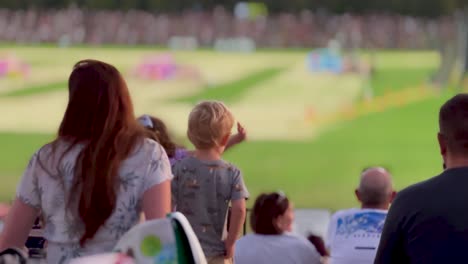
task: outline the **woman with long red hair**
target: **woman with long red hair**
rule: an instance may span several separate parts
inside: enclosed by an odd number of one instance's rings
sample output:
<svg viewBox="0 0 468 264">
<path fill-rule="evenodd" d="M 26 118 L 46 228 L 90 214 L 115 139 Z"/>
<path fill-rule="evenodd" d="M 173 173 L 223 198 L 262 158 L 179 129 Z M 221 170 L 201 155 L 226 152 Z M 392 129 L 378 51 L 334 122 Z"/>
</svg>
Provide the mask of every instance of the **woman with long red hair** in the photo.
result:
<svg viewBox="0 0 468 264">
<path fill-rule="evenodd" d="M 144 129 L 137 123 L 128 89 L 124 80 L 118 70 L 113 66 L 103 62 L 92 60 L 84 60 L 76 64 L 69 78 L 69 101 L 56 139 L 43 147 L 33 155 L 18 187 L 16 199 L 7 218 L 3 232 L 0 237 L 0 250 L 10 247 L 22 248 L 36 217 L 41 213 L 45 225 L 44 236 L 48 240 L 47 263 L 63 263 L 75 257 L 111 251 L 118 239 L 137 222 L 142 211 L 147 219 L 163 218 L 170 210 L 170 181 L 172 177 L 168 158 L 163 148 L 153 140 L 147 139 Z"/>
</svg>

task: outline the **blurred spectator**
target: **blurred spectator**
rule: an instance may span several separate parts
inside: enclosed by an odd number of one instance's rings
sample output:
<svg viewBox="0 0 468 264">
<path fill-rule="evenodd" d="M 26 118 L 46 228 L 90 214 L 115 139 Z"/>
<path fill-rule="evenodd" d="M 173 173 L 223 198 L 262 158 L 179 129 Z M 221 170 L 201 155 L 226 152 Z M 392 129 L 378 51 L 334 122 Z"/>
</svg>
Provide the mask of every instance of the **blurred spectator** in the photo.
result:
<svg viewBox="0 0 468 264">
<path fill-rule="evenodd" d="M 338 211 L 332 217 L 329 226 L 327 241 L 327 246 L 331 252 L 330 261 L 331 264 L 348 264 L 361 263 L 359 264 L 373 263 L 387 212 L 389 206 L 396 194 L 393 189 L 391 177 L 390 173 L 382 167 L 371 167 L 362 172 L 359 185 L 355 192 L 357 198 L 361 204 L 361 209 L 356 208 Z"/>
<path fill-rule="evenodd" d="M 387 263 L 468 263 L 468 254 L 466 250 L 468 246 L 468 193 L 467 189 L 468 183 L 468 94 L 459 94 L 448 101 L 441 107 L 439 115 L 439 129 L 438 138 L 440 150 L 446 169 L 439 175 L 423 182 L 411 186 L 401 191 L 396 198 L 389 211 L 382 234 L 381 241 L 375 261 L 376 264 Z"/>
<path fill-rule="evenodd" d="M 285 13 L 252 19 L 239 19 L 223 8 L 215 8 L 213 12 L 203 11 L 189 11 L 176 14 L 155 14 L 143 11 L 131 10 L 127 12 L 119 11 L 87 11 L 73 7 L 62 10 L 37 10 L 17 11 L 0 9 L 0 41 L 23 43 L 33 43 L 50 42 L 64 45 L 85 43 L 90 44 L 138 44 L 167 45 L 171 36 L 193 36 L 201 46 L 212 46 L 218 38 L 247 37 L 253 39 L 258 47 L 325 47 L 330 39 L 338 38 L 346 48 L 402 48 L 421 49 L 436 48 L 441 41 L 445 41 L 453 37 L 453 17 L 430 19 L 390 14 L 353 15 L 349 14 L 337 15 L 309 11 L 305 10 L 299 14 Z"/>
<path fill-rule="evenodd" d="M 237 241 L 235 251 L 234 262 L 241 264 L 272 263 L 272 264 L 279 263 L 299 264 L 303 263 L 320 264 L 320 255 L 311 243 L 304 238 L 291 234 L 294 218 L 293 207 L 286 196 L 282 193 L 261 194 L 256 200 L 252 211 L 250 215 L 250 223 L 254 233 L 246 235 Z"/>
</svg>

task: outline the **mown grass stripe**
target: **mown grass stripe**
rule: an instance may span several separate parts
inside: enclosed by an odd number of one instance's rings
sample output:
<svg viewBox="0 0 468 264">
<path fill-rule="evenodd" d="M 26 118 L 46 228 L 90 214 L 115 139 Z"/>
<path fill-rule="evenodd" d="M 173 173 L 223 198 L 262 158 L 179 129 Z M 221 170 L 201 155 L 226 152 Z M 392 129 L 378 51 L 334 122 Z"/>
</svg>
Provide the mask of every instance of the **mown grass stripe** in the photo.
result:
<svg viewBox="0 0 468 264">
<path fill-rule="evenodd" d="M 371 86 L 374 92 L 374 95 L 378 96 L 383 95 L 387 93 L 392 92 L 403 89 L 416 86 L 427 81 L 432 73 L 435 71 L 435 68 L 427 66 L 427 67 L 412 69 L 401 68 L 393 69 L 394 68 L 386 69 L 377 69 L 373 75 L 371 81 Z"/>
<path fill-rule="evenodd" d="M 258 84 L 266 81 L 271 79 L 276 76 L 283 71 L 283 68 L 278 68 L 269 68 L 258 71 L 243 78 L 227 83 L 216 86 L 210 86 L 206 87 L 200 92 L 194 95 L 189 96 L 176 99 L 177 102 L 184 102 L 193 104 L 198 102 L 202 100 L 221 100 L 227 102 L 232 102 L 237 100 L 241 98 L 248 90 L 252 88 Z"/>
<path fill-rule="evenodd" d="M 61 82 L 56 82 L 43 85 L 34 86 L 23 89 L 12 90 L 2 94 L 1 96 L 6 97 L 18 97 L 35 95 L 40 94 L 47 93 L 60 90 L 65 90 L 67 87 L 67 82 L 63 81 L 59 81 Z"/>
</svg>

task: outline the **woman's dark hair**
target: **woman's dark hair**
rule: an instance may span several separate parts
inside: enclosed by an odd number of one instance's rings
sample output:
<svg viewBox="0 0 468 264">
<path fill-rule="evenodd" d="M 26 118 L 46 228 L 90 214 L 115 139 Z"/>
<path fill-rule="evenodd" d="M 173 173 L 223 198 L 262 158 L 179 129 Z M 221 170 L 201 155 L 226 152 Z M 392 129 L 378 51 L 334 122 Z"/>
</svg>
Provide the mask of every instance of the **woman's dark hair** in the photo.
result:
<svg viewBox="0 0 468 264">
<path fill-rule="evenodd" d="M 138 145 L 142 143 L 145 137 L 144 131 L 135 118 L 132 102 L 126 83 L 117 69 L 112 65 L 96 60 L 84 60 L 76 63 L 69 78 L 69 101 L 58 132 L 58 138 L 51 144 L 56 145 L 60 140 L 69 143 L 67 150 L 62 154 L 61 159 L 72 149 L 81 144 L 83 148 L 77 158 L 74 170 L 74 180 L 68 201 L 70 209 L 72 203 L 78 202 L 78 214 L 84 225 L 84 231 L 79 243 L 83 245 L 88 239 L 92 239 L 98 230 L 111 215 L 116 205 L 117 193 L 119 182 L 118 172 L 123 162 Z"/>
<path fill-rule="evenodd" d="M 139 118 L 140 123 L 145 127 L 148 132 L 147 137 L 148 137 L 158 142 L 165 150 L 169 158 L 174 157 L 176 150 L 177 146 L 172 140 L 165 124 L 162 120 L 156 117 L 148 115 L 144 115 Z M 144 120 L 148 118 L 150 122 Z"/>
<path fill-rule="evenodd" d="M 285 213 L 289 207 L 289 200 L 284 194 L 280 193 L 271 193 L 267 194 L 262 194 L 258 196 L 253 207 L 250 217 L 251 228 L 255 233 L 260 234 L 270 235 L 275 234 L 281 234 L 283 231 L 278 228 L 274 223 L 277 218 Z"/>
</svg>

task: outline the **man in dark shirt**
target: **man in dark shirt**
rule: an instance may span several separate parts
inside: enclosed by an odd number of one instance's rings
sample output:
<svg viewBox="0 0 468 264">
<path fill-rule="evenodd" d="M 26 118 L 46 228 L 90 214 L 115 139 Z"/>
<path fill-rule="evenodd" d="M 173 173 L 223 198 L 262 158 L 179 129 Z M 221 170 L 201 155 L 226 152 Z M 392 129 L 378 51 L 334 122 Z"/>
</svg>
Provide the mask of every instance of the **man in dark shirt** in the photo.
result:
<svg viewBox="0 0 468 264">
<path fill-rule="evenodd" d="M 397 196 L 389 210 L 375 261 L 376 264 L 397 263 L 468 263 L 468 94 L 459 94 L 448 101 L 441 107 L 439 115 L 439 128 L 438 139 L 445 170 L 439 175 L 428 180 L 409 187 L 400 192 Z"/>
</svg>

